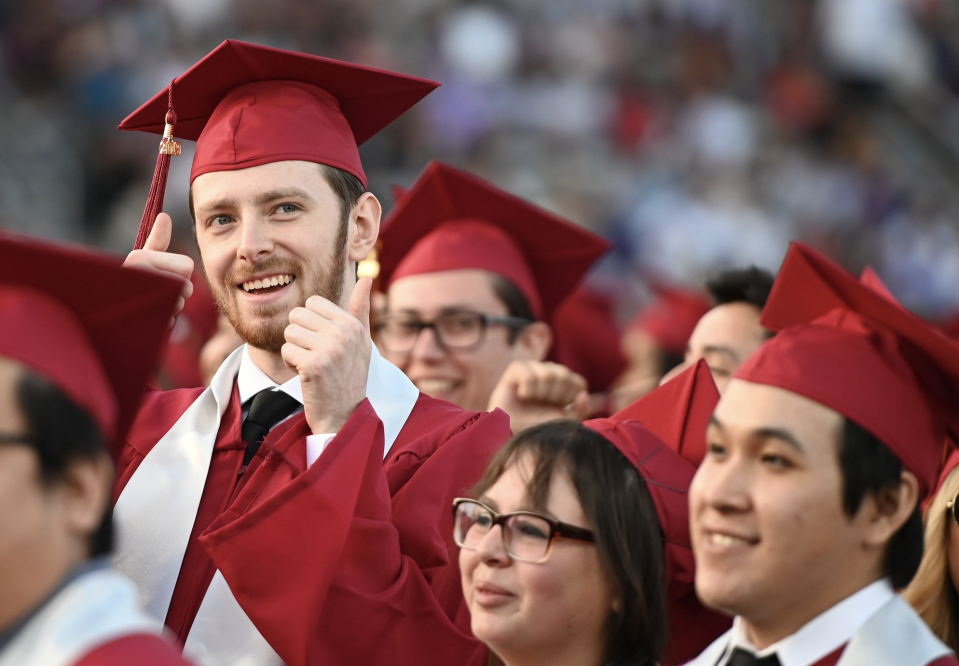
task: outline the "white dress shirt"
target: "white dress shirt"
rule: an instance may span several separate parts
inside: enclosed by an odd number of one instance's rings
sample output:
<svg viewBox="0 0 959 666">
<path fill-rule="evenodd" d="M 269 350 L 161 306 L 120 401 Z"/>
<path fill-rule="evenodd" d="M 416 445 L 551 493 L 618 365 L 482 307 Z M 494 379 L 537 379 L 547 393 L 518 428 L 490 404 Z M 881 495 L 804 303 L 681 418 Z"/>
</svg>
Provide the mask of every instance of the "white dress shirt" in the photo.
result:
<svg viewBox="0 0 959 666">
<path fill-rule="evenodd" d="M 295 376 L 280 386 L 267 376 L 255 363 L 249 356 L 249 347 L 244 345 L 237 378 L 237 386 L 241 405 L 246 405 L 247 401 L 261 391 L 269 389 L 283 392 L 294 398 L 302 405 L 303 401 L 302 389 L 299 376 Z M 333 439 L 337 433 L 315 435 L 308 435 L 306 439 L 306 449 L 307 467 L 314 463 Z M 245 421 L 248 412 L 248 408 L 244 406 L 242 416 Z M 302 411 L 302 407 L 292 413 L 289 418 Z"/>
<path fill-rule="evenodd" d="M 757 650 L 746 634 L 746 630 L 740 617 L 735 617 L 726 653 L 719 662 L 720 666 L 726 665 L 733 651 L 737 647 L 748 651 L 761 658 L 775 653 L 782 666 L 810 666 L 848 643 L 870 618 L 894 597 L 895 593 L 888 579 L 884 578 L 869 585 L 843 600 L 807 623 L 793 634 L 761 650 Z"/>
</svg>

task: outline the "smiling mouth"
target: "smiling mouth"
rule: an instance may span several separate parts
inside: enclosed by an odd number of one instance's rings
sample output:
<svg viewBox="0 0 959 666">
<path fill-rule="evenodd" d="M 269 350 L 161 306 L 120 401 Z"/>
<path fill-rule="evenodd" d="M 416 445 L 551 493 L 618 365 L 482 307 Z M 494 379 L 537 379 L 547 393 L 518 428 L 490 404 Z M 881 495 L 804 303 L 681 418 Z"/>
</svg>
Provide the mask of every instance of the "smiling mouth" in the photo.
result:
<svg viewBox="0 0 959 666">
<path fill-rule="evenodd" d="M 266 278 L 248 281 L 240 284 L 240 288 L 247 293 L 256 294 L 266 294 L 278 291 L 295 280 L 295 276 L 288 274 L 282 274 L 280 275 L 274 275 Z"/>
<path fill-rule="evenodd" d="M 707 537 L 708 541 L 713 545 L 725 547 L 743 545 L 754 545 L 758 543 L 758 539 L 748 539 L 731 535 L 718 533 L 709 533 Z"/>
<path fill-rule="evenodd" d="M 445 394 L 453 391 L 460 383 L 454 380 L 438 379 L 422 379 L 414 382 L 417 388 L 423 392 L 429 395 Z"/>
</svg>

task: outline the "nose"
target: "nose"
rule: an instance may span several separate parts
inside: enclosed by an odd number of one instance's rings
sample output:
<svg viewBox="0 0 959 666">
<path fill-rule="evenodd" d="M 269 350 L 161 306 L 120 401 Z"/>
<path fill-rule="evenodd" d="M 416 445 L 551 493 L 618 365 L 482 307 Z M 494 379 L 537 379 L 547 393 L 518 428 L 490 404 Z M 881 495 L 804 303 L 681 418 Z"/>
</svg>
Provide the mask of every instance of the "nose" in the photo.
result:
<svg viewBox="0 0 959 666">
<path fill-rule="evenodd" d="M 720 462 L 707 458 L 699 468 L 693 480 L 690 495 L 692 510 L 708 508 L 723 514 L 730 514 L 747 512 L 752 508 L 751 495 L 752 476 L 749 463 L 740 456 L 732 456 L 728 459 Z"/>
<path fill-rule="evenodd" d="M 261 261 L 273 251 L 274 245 L 268 233 L 267 225 L 262 221 L 251 215 L 246 215 L 240 222 L 239 245 L 237 249 L 237 255 L 239 259 L 253 263 Z"/>
<path fill-rule="evenodd" d="M 481 561 L 488 566 L 493 567 L 498 567 L 507 566 L 511 560 L 505 546 L 502 528 L 500 525 L 496 525 L 485 535 L 477 545 L 476 551 Z"/>
</svg>

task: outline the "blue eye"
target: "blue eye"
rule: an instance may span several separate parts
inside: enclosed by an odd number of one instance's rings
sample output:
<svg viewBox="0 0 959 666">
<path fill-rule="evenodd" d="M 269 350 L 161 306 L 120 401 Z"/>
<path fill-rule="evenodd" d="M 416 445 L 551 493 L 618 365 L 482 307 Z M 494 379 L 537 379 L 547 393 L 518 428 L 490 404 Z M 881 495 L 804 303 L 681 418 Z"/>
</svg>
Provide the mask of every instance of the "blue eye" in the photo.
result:
<svg viewBox="0 0 959 666">
<path fill-rule="evenodd" d="M 278 212 L 285 214 L 292 214 L 297 212 L 298 208 L 295 204 L 291 204 L 283 204 L 278 207 Z"/>
<path fill-rule="evenodd" d="M 233 221 L 231 217 L 226 215 L 219 215 L 212 219 L 212 224 L 219 226 L 223 226 L 228 224 Z"/>
</svg>

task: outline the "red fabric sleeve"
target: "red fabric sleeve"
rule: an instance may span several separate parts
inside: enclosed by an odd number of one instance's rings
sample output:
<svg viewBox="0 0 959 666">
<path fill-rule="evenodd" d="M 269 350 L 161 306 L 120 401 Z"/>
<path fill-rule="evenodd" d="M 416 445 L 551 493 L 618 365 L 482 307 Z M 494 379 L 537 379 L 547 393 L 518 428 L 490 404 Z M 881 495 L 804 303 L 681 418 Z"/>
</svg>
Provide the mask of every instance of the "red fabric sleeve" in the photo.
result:
<svg viewBox="0 0 959 666">
<path fill-rule="evenodd" d="M 137 634 L 124 637 L 101 645 L 80 659 L 74 666 L 191 666 L 191 663 L 184 659 L 171 643 L 158 636 L 146 634 Z"/>
<path fill-rule="evenodd" d="M 451 500 L 478 480 L 493 452 L 509 438 L 508 418 L 502 413 L 472 417 L 462 428 L 445 441 L 433 443 L 434 453 L 422 463 L 392 499 L 382 461 L 383 427 L 368 401 L 363 402 L 317 462 L 267 498 L 250 487 L 201 539 L 245 612 L 289 666 L 356 664 L 361 665 L 484 664 L 486 648 L 468 633 L 459 582 L 458 562 L 451 540 Z"/>
<path fill-rule="evenodd" d="M 959 666 L 959 661 L 953 654 L 948 656 L 942 657 L 928 664 L 928 666 Z"/>
</svg>

